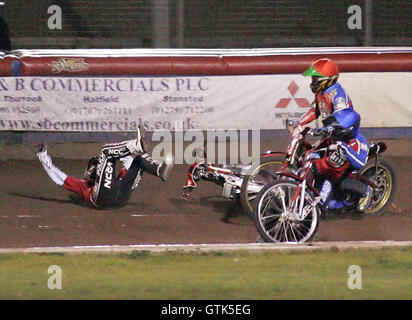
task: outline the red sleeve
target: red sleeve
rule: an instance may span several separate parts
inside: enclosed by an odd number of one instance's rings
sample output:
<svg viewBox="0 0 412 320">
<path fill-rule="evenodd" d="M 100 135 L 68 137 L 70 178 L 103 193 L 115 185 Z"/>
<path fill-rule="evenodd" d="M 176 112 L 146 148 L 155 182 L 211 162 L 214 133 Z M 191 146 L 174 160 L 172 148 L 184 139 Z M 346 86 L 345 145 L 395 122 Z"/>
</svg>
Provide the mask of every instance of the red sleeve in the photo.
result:
<svg viewBox="0 0 412 320">
<path fill-rule="evenodd" d="M 321 92 L 316 96 L 316 103 L 319 110 L 319 112 L 320 114 L 322 109 L 323 110 L 327 113 L 325 114 L 332 114 L 334 110 L 333 100 L 331 98 L 331 94 L 333 93 L 325 94 Z"/>
<path fill-rule="evenodd" d="M 318 111 L 316 107 L 313 107 L 304 114 L 299 120 L 299 125 L 303 126 L 315 120 L 319 115 Z"/>
<path fill-rule="evenodd" d="M 92 188 L 94 187 L 89 187 L 86 182 L 85 180 L 80 179 L 76 179 L 68 175 L 63 185 L 64 188 L 79 195 L 88 202 L 91 202 L 91 196 Z"/>
</svg>

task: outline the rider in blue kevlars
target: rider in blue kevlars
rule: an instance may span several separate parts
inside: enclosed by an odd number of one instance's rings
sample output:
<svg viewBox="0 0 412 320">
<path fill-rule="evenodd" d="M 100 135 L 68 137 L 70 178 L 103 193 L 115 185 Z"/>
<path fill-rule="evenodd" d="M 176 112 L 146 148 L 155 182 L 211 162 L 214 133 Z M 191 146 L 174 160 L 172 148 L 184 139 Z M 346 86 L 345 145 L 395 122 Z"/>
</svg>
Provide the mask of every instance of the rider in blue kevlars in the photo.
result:
<svg viewBox="0 0 412 320">
<path fill-rule="evenodd" d="M 293 121 L 295 125 L 304 126 L 321 116 L 324 127 L 312 130 L 315 136 L 327 131 L 334 142 L 332 153 L 314 161 L 317 173 L 326 178 L 321 189 L 322 202 L 329 208 L 335 209 L 345 206 L 339 201 L 332 200 L 333 191 L 338 185 L 341 190 L 352 191 L 361 197 L 356 209 L 361 212 L 368 208 L 372 195 L 372 190 L 368 185 L 356 179 L 348 177 L 349 172 L 362 169 L 367 162 L 369 149 L 367 141 L 360 133 L 360 116 L 353 108 L 352 102 L 343 87 L 337 81 L 339 74 L 338 66 L 331 59 L 318 59 L 302 75 L 313 78 L 310 86 L 315 95 L 315 101 L 312 108 L 300 118 Z"/>
</svg>

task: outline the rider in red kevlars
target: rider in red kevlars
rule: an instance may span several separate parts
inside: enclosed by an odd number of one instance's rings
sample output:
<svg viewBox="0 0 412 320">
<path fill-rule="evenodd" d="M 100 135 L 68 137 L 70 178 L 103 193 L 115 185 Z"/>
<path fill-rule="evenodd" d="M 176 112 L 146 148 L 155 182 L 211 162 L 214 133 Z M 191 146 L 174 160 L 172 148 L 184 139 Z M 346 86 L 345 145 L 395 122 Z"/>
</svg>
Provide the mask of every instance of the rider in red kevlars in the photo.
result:
<svg viewBox="0 0 412 320">
<path fill-rule="evenodd" d="M 361 181 L 347 177 L 351 171 L 362 169 L 366 163 L 368 156 L 368 144 L 366 140 L 359 132 L 360 122 L 360 117 L 358 113 L 354 111 L 351 100 L 342 86 L 337 82 L 339 75 L 339 68 L 332 60 L 326 58 L 315 61 L 302 75 L 312 77 L 310 87 L 315 96 L 313 107 L 300 118 L 292 120 L 295 126 L 304 126 L 321 116 L 324 127 L 312 130 L 315 134 L 320 134 L 326 132 L 330 133 L 334 141 L 336 150 L 330 154 L 316 161 L 315 164 L 317 171 L 320 175 L 326 178 L 322 186 L 321 193 L 323 203 L 331 208 L 335 208 L 335 203 L 331 199 L 336 186 L 353 192 L 357 194 L 361 197 L 357 207 L 358 211 L 364 211 L 369 206 L 372 196 L 372 192 L 371 188 Z"/>
<path fill-rule="evenodd" d="M 136 139 L 104 145 L 98 157 L 94 157 L 90 159 L 84 175 L 84 179 L 76 179 L 64 173 L 52 163 L 52 159 L 47 152 L 47 146 L 40 143 L 37 155 L 46 172 L 52 181 L 70 191 L 75 193 L 92 206 L 100 209 L 121 207 L 126 205 L 131 193 L 137 187 L 144 171 L 153 175 L 158 176 L 164 181 L 168 178 L 172 167 L 171 158 L 167 158 L 163 163 L 153 159 L 144 151 L 144 131 L 139 126 Z M 117 159 L 121 161 L 123 168 L 116 177 L 115 168 Z"/>
</svg>

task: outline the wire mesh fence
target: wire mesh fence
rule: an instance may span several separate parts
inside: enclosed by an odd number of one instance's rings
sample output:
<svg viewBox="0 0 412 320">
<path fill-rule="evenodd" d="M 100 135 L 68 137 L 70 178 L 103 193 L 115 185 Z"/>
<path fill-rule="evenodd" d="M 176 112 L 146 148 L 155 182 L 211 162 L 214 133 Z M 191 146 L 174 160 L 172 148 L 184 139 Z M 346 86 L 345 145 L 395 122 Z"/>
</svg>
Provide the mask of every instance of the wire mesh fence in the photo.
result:
<svg viewBox="0 0 412 320">
<path fill-rule="evenodd" d="M 12 49 L 23 48 L 184 48 L 242 48 L 336 46 L 412 46 L 412 1 L 332 0 L 303 1 L 298 0 L 121 0 L 18 0 L 5 2 L 0 8 L 0 14 L 7 23 Z"/>
</svg>

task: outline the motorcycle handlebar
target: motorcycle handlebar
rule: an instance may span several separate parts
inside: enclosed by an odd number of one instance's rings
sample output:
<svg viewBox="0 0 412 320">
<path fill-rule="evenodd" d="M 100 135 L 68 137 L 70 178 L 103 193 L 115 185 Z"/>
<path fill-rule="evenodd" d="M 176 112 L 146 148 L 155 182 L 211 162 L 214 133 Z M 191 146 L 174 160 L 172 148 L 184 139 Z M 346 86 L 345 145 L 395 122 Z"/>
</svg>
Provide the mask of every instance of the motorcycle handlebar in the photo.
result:
<svg viewBox="0 0 412 320">
<path fill-rule="evenodd" d="M 309 127 L 305 127 L 301 133 L 303 136 L 304 136 L 310 132 L 311 130 L 311 128 Z"/>
</svg>

